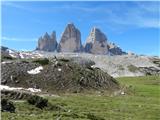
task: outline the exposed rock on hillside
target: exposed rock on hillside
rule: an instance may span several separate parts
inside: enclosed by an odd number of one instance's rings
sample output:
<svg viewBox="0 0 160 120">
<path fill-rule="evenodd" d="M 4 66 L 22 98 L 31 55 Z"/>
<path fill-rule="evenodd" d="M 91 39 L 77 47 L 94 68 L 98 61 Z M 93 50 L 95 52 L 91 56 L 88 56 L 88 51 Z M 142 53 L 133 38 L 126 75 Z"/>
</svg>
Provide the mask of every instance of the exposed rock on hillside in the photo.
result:
<svg viewBox="0 0 160 120">
<path fill-rule="evenodd" d="M 108 51 L 107 38 L 104 33 L 103 33 L 97 28 L 93 28 L 91 31 L 91 32 L 88 38 L 87 39 L 85 47 L 85 51 L 89 53 L 96 54 L 108 54 Z"/>
<path fill-rule="evenodd" d="M 123 51 L 122 50 L 122 49 L 114 44 L 115 43 L 109 43 L 108 46 L 110 54 L 111 55 L 122 55 L 127 53 Z"/>
<path fill-rule="evenodd" d="M 84 66 L 89 64 L 94 67 L 97 67 L 108 73 L 110 75 L 114 77 L 127 76 L 142 76 L 151 74 L 152 75 L 160 75 L 160 58 L 158 57 L 141 56 L 137 55 L 118 55 L 114 56 L 102 55 L 97 55 L 82 53 L 62 53 L 64 54 L 51 53 L 49 54 L 45 52 L 43 55 L 47 57 L 50 57 L 55 56 L 58 58 L 64 57 L 65 58 L 71 58 L 72 61 Z M 129 69 L 130 68 L 132 69 Z"/>
<path fill-rule="evenodd" d="M 39 65 L 41 64 L 30 61 L 22 62 L 15 61 L 11 63 L 2 64 L 2 78 L 1 83 L 13 87 L 33 88 L 40 89 L 43 91 L 54 92 L 60 91 L 67 92 L 67 91 L 72 92 L 80 92 L 84 90 L 105 90 L 118 89 L 119 87 L 118 82 L 117 84 L 116 80 L 106 73 L 101 70 L 88 65 L 89 66 L 83 66 L 83 67 L 69 60 L 61 59 L 51 59 L 49 63 L 43 66 L 43 70 L 36 74 L 30 74 L 26 71 L 29 71 L 38 67 L 42 65 Z"/>
<path fill-rule="evenodd" d="M 70 23 L 70 25 L 69 23 L 65 29 L 64 33 L 63 33 L 58 47 L 58 51 L 61 52 L 81 52 L 82 50 L 81 38 L 81 34 L 79 30 L 73 25 L 75 24 Z"/>
<path fill-rule="evenodd" d="M 1 47 L 1 61 L 8 60 L 10 60 L 18 58 L 22 59 L 31 58 L 40 58 L 44 56 L 38 52 L 34 51 L 18 51 L 2 46 Z"/>
<path fill-rule="evenodd" d="M 38 45 L 37 50 L 50 51 L 55 51 L 57 48 L 56 33 L 54 32 L 53 31 L 50 37 L 47 32 L 46 32 L 44 36 L 39 38 L 38 43 Z"/>
</svg>

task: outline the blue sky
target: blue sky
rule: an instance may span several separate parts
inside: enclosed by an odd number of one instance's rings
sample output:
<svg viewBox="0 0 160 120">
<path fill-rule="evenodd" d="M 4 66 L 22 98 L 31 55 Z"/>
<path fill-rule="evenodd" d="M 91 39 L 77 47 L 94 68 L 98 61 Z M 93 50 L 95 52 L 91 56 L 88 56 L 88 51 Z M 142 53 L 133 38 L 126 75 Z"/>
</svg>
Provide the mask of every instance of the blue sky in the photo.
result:
<svg viewBox="0 0 160 120">
<path fill-rule="evenodd" d="M 160 55 L 160 40 L 159 36 L 160 32 L 160 12 L 159 10 L 160 6 L 160 2 L 113 2 L 109 1 L 103 2 L 52 2 L 54 1 L 46 2 L 43 1 L 39 2 L 38 1 L 32 2 L 13 2 L 2 2 L 1 11 L 2 9 L 2 33 L 1 44 L 10 48 L 20 50 L 34 50 L 37 45 L 37 41 L 40 36 L 44 35 L 45 32 L 51 33 L 52 31 L 56 31 L 58 43 L 61 35 L 65 28 L 67 23 L 73 22 L 77 28 L 81 31 L 81 35 L 82 43 L 85 43 L 87 37 L 92 27 L 97 27 L 107 35 L 108 41 L 116 43 L 119 46 L 125 51 L 130 51 L 134 52 L 138 54 L 155 55 Z"/>
</svg>

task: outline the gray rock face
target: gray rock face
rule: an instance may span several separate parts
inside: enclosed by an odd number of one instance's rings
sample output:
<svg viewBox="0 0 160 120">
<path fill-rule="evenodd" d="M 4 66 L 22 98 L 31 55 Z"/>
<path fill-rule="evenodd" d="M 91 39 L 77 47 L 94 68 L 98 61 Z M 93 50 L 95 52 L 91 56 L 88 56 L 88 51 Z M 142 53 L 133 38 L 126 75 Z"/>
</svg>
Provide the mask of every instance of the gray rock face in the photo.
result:
<svg viewBox="0 0 160 120">
<path fill-rule="evenodd" d="M 82 50 L 81 38 L 81 34 L 79 30 L 73 25 L 75 24 L 70 23 L 70 25 L 69 23 L 65 29 L 64 33 L 62 35 L 58 48 L 58 52 L 81 52 Z"/>
<path fill-rule="evenodd" d="M 86 52 L 94 54 L 108 54 L 108 51 L 107 38 L 104 33 L 102 33 L 99 29 L 95 28 L 94 27 L 91 31 L 90 35 L 89 36 L 86 41 L 85 49 L 85 53 Z"/>
<path fill-rule="evenodd" d="M 55 31 L 50 35 L 49 36 L 47 32 L 43 37 L 40 37 L 38 41 L 38 45 L 37 50 L 48 51 L 66 52 L 84 52 L 93 54 L 110 55 L 122 55 L 127 53 L 125 52 L 123 52 L 121 48 L 117 46 L 113 43 L 109 43 L 107 38 L 103 32 L 99 29 L 94 27 L 91 31 L 88 38 L 87 37 L 86 43 L 83 48 L 81 41 L 81 34 L 79 30 L 75 27 L 73 23 L 71 23 L 67 25 L 61 37 L 59 44 L 57 44 Z"/>
<path fill-rule="evenodd" d="M 127 53 L 125 52 L 123 52 L 121 48 L 117 46 L 113 43 L 109 43 L 108 45 L 110 54 L 113 55 L 122 55 Z"/>
<path fill-rule="evenodd" d="M 42 37 L 40 37 L 38 41 L 38 45 L 37 50 L 48 51 L 55 51 L 57 48 L 56 33 L 53 31 L 51 35 L 48 35 L 47 31 L 46 34 Z"/>
</svg>

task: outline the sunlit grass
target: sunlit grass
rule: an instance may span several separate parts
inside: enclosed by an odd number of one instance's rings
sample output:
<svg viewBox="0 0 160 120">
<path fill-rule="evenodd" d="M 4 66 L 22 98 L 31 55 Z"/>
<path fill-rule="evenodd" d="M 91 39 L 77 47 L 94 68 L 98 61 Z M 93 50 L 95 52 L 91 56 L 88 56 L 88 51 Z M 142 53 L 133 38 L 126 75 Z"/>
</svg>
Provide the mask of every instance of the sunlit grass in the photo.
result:
<svg viewBox="0 0 160 120">
<path fill-rule="evenodd" d="M 5 120 L 13 119 L 18 120 L 53 120 L 59 117 L 63 120 L 86 120 L 93 119 L 92 114 L 95 119 L 104 120 L 102 119 L 109 120 L 159 120 L 160 118 L 160 114 L 159 116 L 160 110 L 160 87 L 159 89 L 160 82 L 160 78 L 157 76 L 147 76 L 143 77 L 129 77 L 117 78 L 121 85 L 125 87 L 126 95 L 108 96 L 106 93 L 100 94 L 95 93 L 91 94 L 65 94 L 59 96 L 61 97 L 46 97 L 48 98 L 50 103 L 61 106 L 64 109 L 58 110 L 42 110 L 30 105 L 26 102 L 17 102 L 15 103 L 16 107 L 16 113 L 11 113 L 3 112 L 2 115 L 2 119 Z"/>
</svg>

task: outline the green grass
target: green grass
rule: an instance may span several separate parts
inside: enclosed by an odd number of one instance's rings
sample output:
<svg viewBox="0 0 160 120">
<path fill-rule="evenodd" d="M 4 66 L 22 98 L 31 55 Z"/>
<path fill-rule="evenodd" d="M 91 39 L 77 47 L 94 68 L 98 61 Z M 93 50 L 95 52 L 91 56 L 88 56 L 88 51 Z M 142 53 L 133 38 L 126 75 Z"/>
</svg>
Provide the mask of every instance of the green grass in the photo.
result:
<svg viewBox="0 0 160 120">
<path fill-rule="evenodd" d="M 103 95 L 101 94 L 96 93 L 90 94 L 70 94 L 60 95 L 60 97 L 47 97 L 50 103 L 61 106 L 64 109 L 56 110 L 48 110 L 44 109 L 42 110 L 30 105 L 26 102 L 16 102 L 15 105 L 17 109 L 16 108 L 16 113 L 12 113 L 2 112 L 2 119 L 4 120 L 8 120 L 12 118 L 14 120 L 54 120 L 59 117 L 63 120 L 159 120 L 160 118 L 160 77 L 156 76 L 147 76 L 143 77 L 129 77 L 119 78 L 117 79 L 123 87 L 125 85 L 125 89 L 126 95 L 110 96 L 107 94 L 103 93 Z"/>
</svg>

